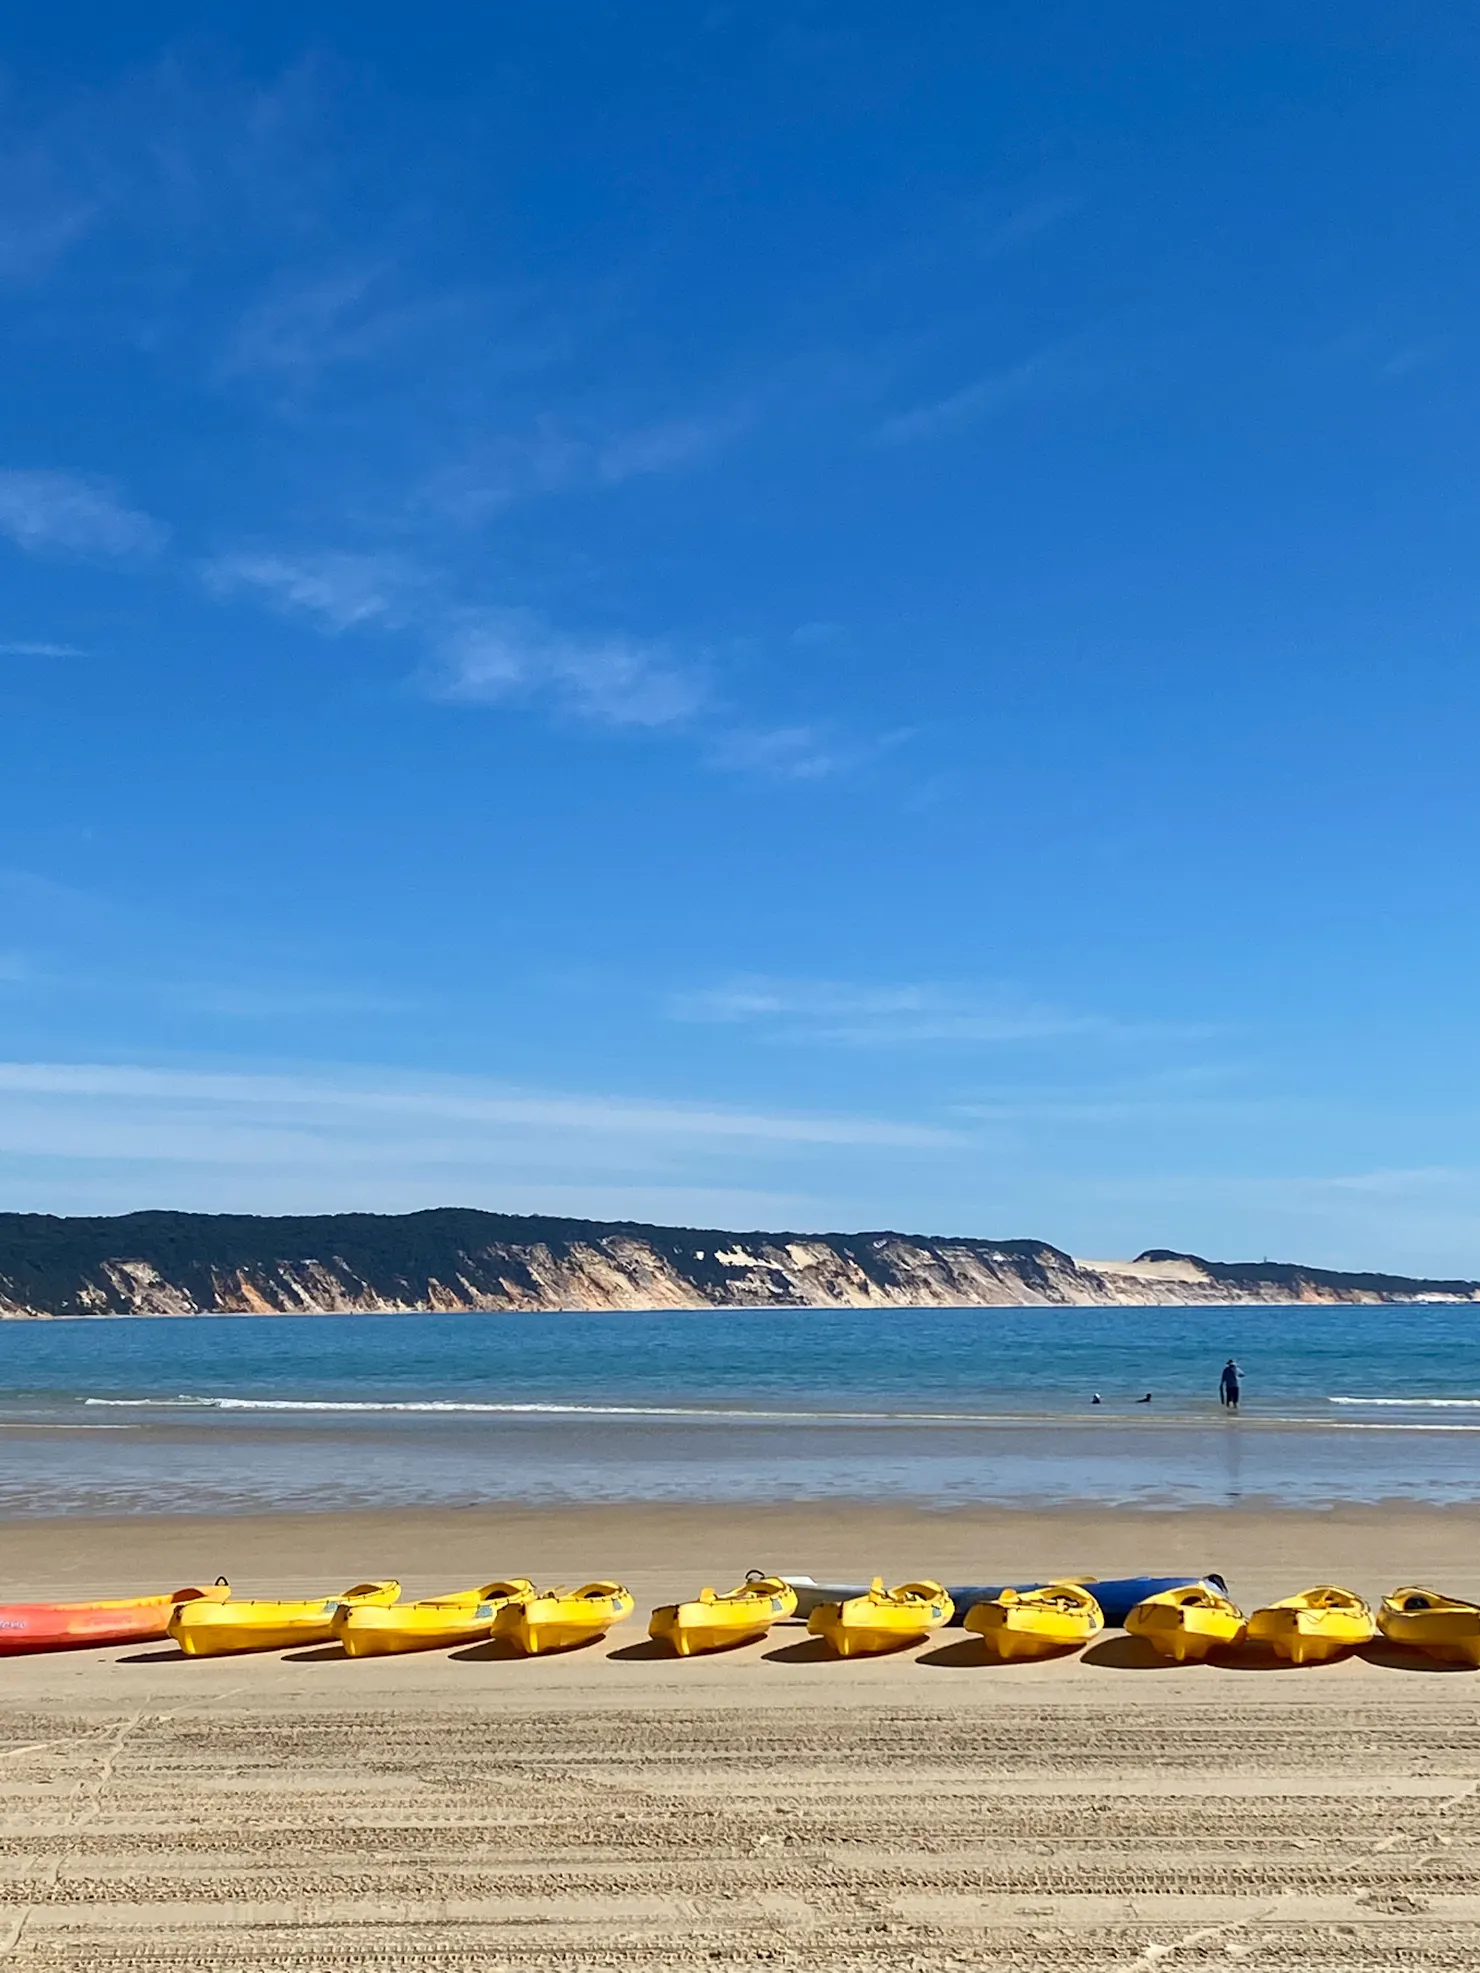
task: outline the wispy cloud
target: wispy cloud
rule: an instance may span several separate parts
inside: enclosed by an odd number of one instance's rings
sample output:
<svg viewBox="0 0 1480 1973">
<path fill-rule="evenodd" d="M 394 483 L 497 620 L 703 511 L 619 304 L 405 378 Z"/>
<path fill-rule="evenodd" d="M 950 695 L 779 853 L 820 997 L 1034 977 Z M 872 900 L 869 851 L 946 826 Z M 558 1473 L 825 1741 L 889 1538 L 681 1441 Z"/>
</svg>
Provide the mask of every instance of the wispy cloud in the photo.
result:
<svg viewBox="0 0 1480 1973">
<path fill-rule="evenodd" d="M 864 738 L 847 738 L 818 725 L 799 724 L 774 727 L 737 727 L 721 735 L 711 751 L 711 763 L 723 769 L 753 773 L 772 780 L 802 783 L 818 781 L 858 771 L 909 738 L 907 730 Z"/>
<path fill-rule="evenodd" d="M 168 528 L 150 516 L 123 503 L 104 485 L 56 471 L 4 470 L 0 472 L 0 532 L 28 553 L 52 553 L 90 558 L 134 559 L 155 554 L 168 538 Z"/>
<path fill-rule="evenodd" d="M 33 142 L 0 155 L 0 280 L 19 286 L 43 280 L 70 246 L 87 231 L 97 213 L 95 204 L 71 191 L 62 183 L 54 160 L 43 143 Z"/>
<path fill-rule="evenodd" d="M 559 629 L 532 611 L 448 606 L 435 577 L 394 557 L 326 552 L 300 555 L 267 550 L 224 554 L 202 567 L 205 585 L 217 596 L 254 595 L 281 612 L 302 617 L 330 636 L 365 628 L 409 628 L 428 653 L 421 680 L 429 695 L 449 703 L 486 706 L 538 702 L 591 723 L 616 727 L 672 727 L 689 722 L 706 704 L 707 688 L 700 668 L 676 660 L 661 644 L 618 632 L 575 632 Z"/>
<path fill-rule="evenodd" d="M 748 413 L 738 410 L 720 416 L 671 419 L 615 433 L 595 448 L 594 460 L 597 479 L 607 485 L 618 485 L 635 478 L 684 470 L 709 457 L 743 430 L 748 421 Z"/>
<path fill-rule="evenodd" d="M 808 782 L 852 771 L 906 738 L 901 732 L 863 740 L 843 738 L 813 725 L 754 727 L 734 723 L 734 712 L 716 691 L 707 661 L 676 651 L 664 641 L 616 630 L 576 630 L 556 625 L 533 610 L 459 605 L 448 600 L 446 579 L 395 556 L 248 548 L 221 555 L 201 566 L 201 580 L 217 598 L 248 596 L 333 636 L 361 630 L 406 630 L 425 655 L 415 678 L 425 694 L 446 704 L 479 707 L 536 706 L 599 728 L 683 732 L 704 748 L 711 766 L 779 781 Z"/>
<path fill-rule="evenodd" d="M 214 371 L 218 380 L 257 379 L 298 399 L 328 372 L 347 367 L 392 363 L 404 370 L 419 366 L 436 374 L 476 347 L 486 374 L 540 363 L 530 335 L 519 338 L 490 297 L 435 281 L 419 286 L 413 269 L 404 267 L 387 251 L 374 258 L 307 272 L 286 270 L 264 295 L 253 301 L 227 335 Z"/>
<path fill-rule="evenodd" d="M 306 382 L 331 365 L 375 357 L 397 341 L 406 322 L 406 312 L 380 300 L 392 270 L 383 264 L 353 266 L 281 281 L 272 292 L 249 309 L 228 340 L 219 369 L 223 376 L 259 374 Z"/>
<path fill-rule="evenodd" d="M 671 1017 L 687 1021 L 750 1025 L 775 1039 L 869 1047 L 911 1046 L 923 1044 L 999 1044 L 1084 1036 L 1147 1033 L 1104 1018 L 1000 997 L 989 998 L 931 984 L 876 986 L 834 981 L 781 980 L 752 976 L 707 989 L 675 995 L 668 1004 Z"/>
<path fill-rule="evenodd" d="M 724 736 L 715 746 L 712 757 L 717 766 L 758 773 L 771 778 L 795 781 L 819 780 L 835 772 L 839 763 L 835 753 L 816 729 L 807 725 L 755 730 L 736 730 Z"/>
<path fill-rule="evenodd" d="M 555 629 L 530 611 L 469 610 L 462 613 L 440 644 L 438 667 L 431 676 L 431 690 L 444 700 L 469 704 L 497 704 L 541 698 L 560 710 L 599 724 L 652 728 L 675 726 L 691 720 L 706 703 L 706 685 L 700 669 L 677 661 L 663 646 L 622 634 L 575 634 Z"/>
<path fill-rule="evenodd" d="M 303 616 L 331 635 L 375 623 L 389 628 L 405 621 L 409 596 L 424 579 L 395 557 L 329 551 L 297 555 L 268 550 L 245 550 L 218 556 L 203 565 L 201 575 L 208 589 L 222 599 L 244 592 L 255 595 L 282 612 Z"/>
<path fill-rule="evenodd" d="M 616 630 L 570 629 L 527 609 L 460 605 L 447 598 L 450 581 L 394 556 L 252 548 L 220 555 L 200 567 L 208 591 L 223 600 L 246 595 L 333 636 L 362 630 L 406 632 L 424 655 L 413 677 L 421 692 L 445 704 L 472 707 L 534 707 L 599 728 L 680 732 L 700 747 L 710 766 L 775 781 L 806 783 L 855 771 L 909 737 L 903 731 L 866 738 L 842 736 L 816 725 L 752 726 L 737 721 L 734 709 L 716 689 L 709 663 L 658 639 Z"/>
<path fill-rule="evenodd" d="M 465 457 L 439 467 L 422 486 L 421 503 L 463 526 L 476 527 L 519 502 L 574 491 L 617 487 L 636 479 L 688 471 L 711 458 L 746 427 L 750 413 L 739 408 L 706 416 L 677 417 L 595 433 L 574 431 L 554 416 L 542 415 L 526 431 L 496 434 L 479 441 Z"/>
<path fill-rule="evenodd" d="M 70 644 L 31 640 L 0 640 L 0 655 L 46 658 L 74 658 L 88 655 L 82 648 Z"/>
<path fill-rule="evenodd" d="M 375 1081 L 348 1075 L 220 1072 L 148 1066 L 4 1062 L 0 1066 L 0 1147 L 22 1149 L 27 1120 L 38 1116 L 27 1100 L 49 1099 L 45 1114 L 65 1125 L 64 1105 L 114 1105 L 114 1115 L 140 1123 L 162 1114 L 219 1120 L 223 1126 L 267 1118 L 276 1129 L 303 1131 L 325 1143 L 361 1119 L 402 1127 L 410 1120 L 474 1130 L 573 1134 L 611 1140 L 662 1140 L 678 1145 L 720 1142 L 897 1149 L 938 1149 L 962 1141 L 960 1131 L 909 1122 L 864 1117 L 772 1113 L 595 1095 L 550 1094 L 462 1078 L 414 1078 L 385 1072 Z"/>
<path fill-rule="evenodd" d="M 821 647 L 832 643 L 845 634 L 845 625 L 832 620 L 823 619 L 808 621 L 796 626 L 790 633 L 790 643 L 801 648 Z"/>
<path fill-rule="evenodd" d="M 1065 370 L 1060 349 L 1043 350 L 1017 363 L 987 373 L 952 393 L 917 405 L 882 422 L 875 433 L 876 442 L 885 445 L 901 445 L 950 436 L 992 414 L 1005 409 L 1064 379 Z"/>
<path fill-rule="evenodd" d="M 1379 365 L 1379 376 L 1386 381 L 1395 381 L 1429 368 L 1443 360 L 1448 353 L 1450 345 L 1447 339 L 1437 338 L 1415 342 L 1396 350 Z"/>
<path fill-rule="evenodd" d="M 441 464 L 424 482 L 419 496 L 422 506 L 462 527 L 476 528 L 520 500 L 535 498 L 568 487 L 590 468 L 589 449 L 548 418 L 540 418 L 528 432 L 487 437 L 461 458 Z"/>
</svg>

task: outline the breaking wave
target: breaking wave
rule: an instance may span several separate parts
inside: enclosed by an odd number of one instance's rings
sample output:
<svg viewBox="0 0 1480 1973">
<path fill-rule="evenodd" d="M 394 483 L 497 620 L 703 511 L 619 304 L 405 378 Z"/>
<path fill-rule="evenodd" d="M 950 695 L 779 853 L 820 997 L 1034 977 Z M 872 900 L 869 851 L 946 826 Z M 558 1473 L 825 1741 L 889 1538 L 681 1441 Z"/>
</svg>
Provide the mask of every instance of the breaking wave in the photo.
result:
<svg viewBox="0 0 1480 1973">
<path fill-rule="evenodd" d="M 1480 1398 L 1330 1396 L 1327 1401 L 1333 1405 L 1416 1409 L 1425 1408 L 1456 1409 L 1480 1409 Z"/>
<path fill-rule="evenodd" d="M 491 1402 L 436 1400 L 350 1400 L 282 1399 L 181 1394 L 170 1398 L 84 1398 L 84 1405 L 111 1408 L 326 1414 L 367 1414 L 390 1413 L 568 1417 L 653 1418 L 801 1423 L 827 1421 L 870 1423 L 982 1423 L 999 1421 L 1003 1414 L 896 1411 L 884 1412 L 600 1404 L 567 1402 Z"/>
<path fill-rule="evenodd" d="M 795 1427 L 851 1425 L 888 1427 L 1065 1425 L 1082 1421 L 1088 1426 L 1159 1431 L 1196 1429 L 1207 1421 L 1181 1410 L 1130 1417 L 1128 1406 L 1094 1415 L 1081 1412 L 1012 1410 L 974 1411 L 858 1410 L 751 1406 L 657 1405 L 563 1401 L 495 1401 L 428 1399 L 332 1399 L 180 1394 L 169 1397 L 84 1397 L 84 1406 L 119 1410 L 339 1417 L 389 1415 L 549 1419 L 661 1420 L 708 1424 L 764 1424 Z M 1249 1417 L 1246 1427 L 1401 1433 L 1480 1432 L 1480 1425 L 1447 1420 L 1424 1423 L 1387 1416 L 1393 1411 L 1428 1409 L 1480 1411 L 1480 1399 L 1327 1397 L 1331 1406 L 1376 1410 L 1381 1416 L 1346 1418 L 1295 1413 Z"/>
</svg>

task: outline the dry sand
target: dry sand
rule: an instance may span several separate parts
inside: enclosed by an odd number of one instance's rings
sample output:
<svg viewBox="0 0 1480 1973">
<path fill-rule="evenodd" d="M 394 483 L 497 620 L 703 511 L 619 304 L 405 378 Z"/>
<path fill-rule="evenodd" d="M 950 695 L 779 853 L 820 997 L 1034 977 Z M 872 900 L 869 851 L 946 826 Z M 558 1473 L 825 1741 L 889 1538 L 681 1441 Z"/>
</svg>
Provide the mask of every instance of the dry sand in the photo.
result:
<svg viewBox="0 0 1480 1973">
<path fill-rule="evenodd" d="M 6 1595 L 48 1596 L 229 1575 L 242 1590 L 321 1590 L 396 1571 L 412 1594 L 518 1571 L 551 1580 L 620 1573 L 639 1597 L 639 1616 L 600 1649 L 528 1663 L 470 1651 L 351 1663 L 332 1650 L 195 1662 L 155 1644 L 8 1660 L 0 1669 L 1 1957 L 9 1967 L 304 1972 L 308 1969 L 985 1968 L 1441 1968 L 1480 1962 L 1480 1675 L 1428 1669 L 1387 1649 L 1323 1670 L 1152 1669 L 1122 1635 L 1053 1665 L 990 1667 L 961 1635 L 890 1660 L 824 1663 L 797 1628 L 725 1657 L 679 1663 L 648 1654 L 640 1615 L 650 1605 L 759 1565 L 823 1573 L 957 1577 L 1220 1567 L 1245 1605 L 1317 1580 L 1343 1580 L 1371 1594 L 1416 1578 L 1480 1594 L 1480 1511 L 1404 1508 L 1299 1512 L 925 1513 L 855 1506 L 481 1511 L 216 1521 L 30 1522 L 3 1530 Z"/>
</svg>

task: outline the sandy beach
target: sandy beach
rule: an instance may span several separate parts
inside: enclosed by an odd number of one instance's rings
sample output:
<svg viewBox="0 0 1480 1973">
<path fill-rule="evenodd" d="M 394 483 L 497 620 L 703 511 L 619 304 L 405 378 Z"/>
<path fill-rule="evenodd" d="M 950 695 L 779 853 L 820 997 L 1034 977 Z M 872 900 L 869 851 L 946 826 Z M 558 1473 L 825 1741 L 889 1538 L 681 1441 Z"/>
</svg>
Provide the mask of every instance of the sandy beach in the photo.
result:
<svg viewBox="0 0 1480 1973">
<path fill-rule="evenodd" d="M 1321 1967 L 1468 1966 L 1480 1951 L 1480 1713 L 1475 1675 L 1427 1668 L 1386 1647 L 1320 1671 L 1154 1667 L 1120 1634 L 1055 1664 L 991 1666 L 961 1633 L 892 1659 L 830 1663 L 796 1626 L 731 1655 L 681 1663 L 652 1655 L 642 1619 L 649 1606 L 757 1566 L 885 1577 L 1221 1568 L 1245 1606 L 1314 1581 L 1339 1580 L 1372 1594 L 1413 1579 L 1480 1593 L 1480 1510 L 1404 1506 L 1303 1511 L 925 1511 L 850 1503 L 774 1507 L 602 1507 L 12 1524 L 4 1532 L 8 1596 L 63 1596 L 228 1575 L 243 1592 L 335 1589 L 365 1575 L 400 1574 L 410 1595 L 516 1571 L 555 1581 L 618 1573 L 638 1596 L 638 1615 L 603 1646 L 557 1659 L 506 1660 L 487 1647 L 389 1660 L 345 1661 L 335 1649 L 195 1662 L 155 1644 L 10 1659 L 3 1670 L 3 1956 L 15 1966 L 197 1969 L 801 1967 L 826 1969 L 1198 1965 Z"/>
</svg>

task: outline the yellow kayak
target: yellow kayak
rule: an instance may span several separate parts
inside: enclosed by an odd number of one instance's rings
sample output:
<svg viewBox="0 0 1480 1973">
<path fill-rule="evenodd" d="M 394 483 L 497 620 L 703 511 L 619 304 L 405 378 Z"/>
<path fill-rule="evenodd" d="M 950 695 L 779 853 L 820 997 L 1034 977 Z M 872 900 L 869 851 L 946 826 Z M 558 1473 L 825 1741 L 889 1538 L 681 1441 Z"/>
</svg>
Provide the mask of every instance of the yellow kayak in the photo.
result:
<svg viewBox="0 0 1480 1973">
<path fill-rule="evenodd" d="M 231 1599 L 221 1602 L 194 1601 L 177 1606 L 168 1624 L 169 1633 L 187 1655 L 200 1656 L 288 1648 L 331 1641 L 338 1611 L 362 1604 L 391 1605 L 401 1593 L 399 1581 L 361 1583 L 334 1597 L 302 1600 Z"/>
<path fill-rule="evenodd" d="M 965 1629 L 980 1634 L 1001 1659 L 1039 1658 L 1057 1654 L 1089 1642 L 1104 1629 L 1104 1618 L 1097 1600 L 1081 1583 L 1056 1582 L 1037 1589 L 1020 1591 L 1005 1587 L 995 1598 L 972 1605 L 963 1621 Z"/>
<path fill-rule="evenodd" d="M 1377 1626 L 1369 1606 L 1351 1590 L 1335 1586 L 1319 1586 L 1282 1599 L 1255 1611 L 1247 1621 L 1247 1641 L 1267 1646 L 1275 1655 L 1296 1665 L 1325 1662 L 1372 1640 Z"/>
<path fill-rule="evenodd" d="M 1145 1639 L 1160 1654 L 1180 1662 L 1204 1660 L 1212 1650 L 1240 1644 L 1245 1636 L 1245 1619 L 1236 1605 L 1204 1584 L 1193 1584 L 1153 1595 L 1134 1607 L 1127 1615 L 1125 1628 L 1131 1634 Z"/>
<path fill-rule="evenodd" d="M 559 1588 L 510 1600 L 495 1614 L 492 1636 L 510 1643 L 526 1655 L 569 1648 L 603 1637 L 612 1625 L 629 1617 L 635 1602 L 626 1588 L 612 1581 L 597 1581 L 573 1591 Z"/>
<path fill-rule="evenodd" d="M 927 1580 L 886 1588 L 877 1576 L 866 1593 L 840 1602 L 821 1603 L 813 1610 L 808 1622 L 808 1633 L 823 1637 L 839 1657 L 883 1653 L 921 1642 L 949 1621 L 955 1610 L 950 1597 L 939 1583 Z"/>
<path fill-rule="evenodd" d="M 1382 1601 L 1376 1621 L 1385 1638 L 1409 1646 L 1443 1661 L 1480 1666 L 1480 1605 L 1423 1588 L 1407 1587 L 1396 1589 Z"/>
<path fill-rule="evenodd" d="M 793 1615 L 797 1602 L 796 1590 L 776 1577 L 749 1580 L 721 1596 L 713 1587 L 703 1587 L 696 1600 L 658 1607 L 652 1612 L 648 1628 L 651 1639 L 670 1644 L 678 1656 L 709 1652 L 764 1638 L 772 1622 Z"/>
<path fill-rule="evenodd" d="M 341 1604 L 333 1619 L 333 1631 L 349 1657 L 386 1655 L 452 1646 L 488 1637 L 498 1613 L 509 1601 L 534 1594 L 534 1586 L 527 1578 L 499 1581 L 433 1598 L 389 1606 L 359 1602 Z"/>
</svg>

